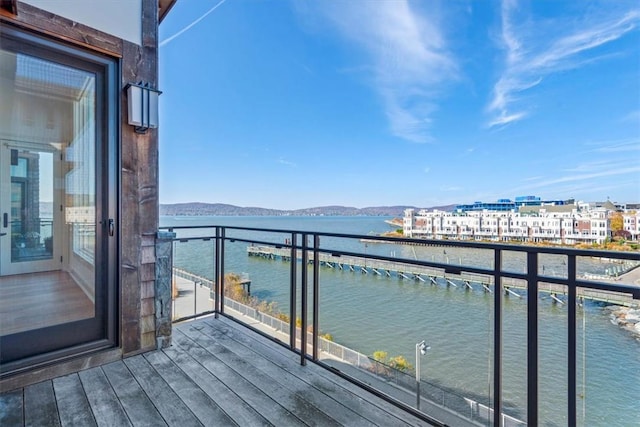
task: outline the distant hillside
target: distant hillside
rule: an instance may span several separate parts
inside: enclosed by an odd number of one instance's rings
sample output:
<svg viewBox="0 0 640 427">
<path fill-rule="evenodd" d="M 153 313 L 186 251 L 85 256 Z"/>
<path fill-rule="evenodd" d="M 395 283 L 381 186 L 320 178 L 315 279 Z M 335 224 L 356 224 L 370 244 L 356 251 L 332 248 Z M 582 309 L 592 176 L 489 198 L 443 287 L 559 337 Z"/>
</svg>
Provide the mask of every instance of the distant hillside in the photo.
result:
<svg viewBox="0 0 640 427">
<path fill-rule="evenodd" d="M 263 216 L 274 216 L 283 215 L 285 211 L 253 207 L 242 207 L 226 204 L 215 203 L 215 204 L 197 202 L 193 203 L 165 204 L 160 204 L 160 215 L 173 216 Z"/>
<path fill-rule="evenodd" d="M 325 206 L 294 210 L 284 210 L 270 209 L 255 207 L 241 207 L 233 205 L 216 203 L 215 204 L 195 202 L 193 203 L 165 204 L 160 204 L 160 215 L 167 216 L 359 216 L 402 216 L 405 209 L 411 208 L 418 209 L 412 206 L 385 206 L 358 208 L 341 206 Z M 454 205 L 436 207 L 441 210 L 451 210 Z"/>
</svg>

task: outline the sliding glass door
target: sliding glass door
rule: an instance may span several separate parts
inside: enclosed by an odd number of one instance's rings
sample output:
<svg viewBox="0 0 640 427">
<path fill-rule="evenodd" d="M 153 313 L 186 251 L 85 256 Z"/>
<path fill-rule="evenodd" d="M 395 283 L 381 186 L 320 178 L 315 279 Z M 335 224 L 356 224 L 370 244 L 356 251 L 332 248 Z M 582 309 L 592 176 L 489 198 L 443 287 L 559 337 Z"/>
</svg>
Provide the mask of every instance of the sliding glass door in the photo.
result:
<svg viewBox="0 0 640 427">
<path fill-rule="evenodd" d="M 0 60 L 0 236 L 0 368 L 2 373 L 94 348 L 114 344 L 115 294 L 115 253 L 117 233 L 110 226 L 116 219 L 117 205 L 116 170 L 116 62 L 112 59 L 60 45 L 4 26 L 1 31 Z"/>
</svg>

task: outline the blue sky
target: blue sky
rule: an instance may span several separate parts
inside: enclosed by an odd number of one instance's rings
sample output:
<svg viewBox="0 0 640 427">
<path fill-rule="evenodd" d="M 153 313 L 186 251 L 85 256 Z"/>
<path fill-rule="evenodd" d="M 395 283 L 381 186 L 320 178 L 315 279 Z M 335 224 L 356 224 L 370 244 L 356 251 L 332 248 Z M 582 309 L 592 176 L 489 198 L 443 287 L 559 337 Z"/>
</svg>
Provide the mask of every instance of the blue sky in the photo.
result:
<svg viewBox="0 0 640 427">
<path fill-rule="evenodd" d="M 422 207 L 538 194 L 545 199 L 611 200 L 621 202 L 640 202 L 640 5 L 635 1 L 465 1 L 337 0 L 333 1 L 263 0 L 179 0 L 160 26 L 160 85 L 161 91 L 160 158 L 161 203 L 206 202 L 288 209 L 338 204 L 350 206 L 411 205 Z"/>
</svg>

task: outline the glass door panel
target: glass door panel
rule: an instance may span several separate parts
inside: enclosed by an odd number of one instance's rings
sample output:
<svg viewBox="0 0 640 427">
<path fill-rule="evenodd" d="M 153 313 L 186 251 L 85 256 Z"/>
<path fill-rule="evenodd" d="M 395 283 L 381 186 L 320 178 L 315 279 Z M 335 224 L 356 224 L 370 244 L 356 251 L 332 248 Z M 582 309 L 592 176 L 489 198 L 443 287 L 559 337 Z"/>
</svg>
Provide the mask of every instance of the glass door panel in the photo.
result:
<svg viewBox="0 0 640 427">
<path fill-rule="evenodd" d="M 0 363 L 8 363 L 77 345 L 107 339 L 109 246 L 97 219 L 97 213 L 106 208 L 98 195 L 110 193 L 108 175 L 113 172 L 114 165 L 100 160 L 104 118 L 99 116 L 105 97 L 105 78 L 109 68 L 103 63 L 97 64 L 70 56 L 50 54 L 48 49 L 28 48 L 27 44 L 12 42 L 8 36 L 0 48 L 0 96 L 3 101 L 0 107 L 0 259 Z"/>
</svg>

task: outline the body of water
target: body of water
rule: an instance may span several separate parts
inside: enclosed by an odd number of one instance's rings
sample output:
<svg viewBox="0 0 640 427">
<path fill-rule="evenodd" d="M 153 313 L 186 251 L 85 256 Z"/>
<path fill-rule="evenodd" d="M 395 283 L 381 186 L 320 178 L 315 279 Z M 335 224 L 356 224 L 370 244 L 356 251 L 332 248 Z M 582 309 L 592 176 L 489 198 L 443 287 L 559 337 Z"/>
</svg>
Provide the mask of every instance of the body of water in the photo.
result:
<svg viewBox="0 0 640 427">
<path fill-rule="evenodd" d="M 320 273 L 320 330 L 331 334 L 336 342 L 368 355 L 384 350 L 390 357 L 402 355 L 415 366 L 415 344 L 424 339 L 432 348 L 421 360 L 423 380 L 481 402 L 490 402 L 492 394 L 493 296 L 477 290 L 469 291 L 461 287 L 434 286 L 424 282 L 321 268 Z M 588 302 L 578 309 L 578 419 L 582 426 L 640 426 L 640 343 L 627 332 L 612 324 L 601 303 Z M 541 294 L 539 305 L 539 401 L 541 425 L 566 425 L 567 353 L 567 307 L 553 303 L 551 297 Z M 392 230 L 382 217 L 161 217 L 161 226 L 219 225 L 368 235 Z M 504 297 L 503 395 L 505 410 L 509 415 L 526 421 L 526 314 L 526 299 Z M 225 243 L 225 272 L 249 273 L 252 281 L 252 295 L 268 301 L 274 301 L 283 312 L 288 312 L 290 263 L 246 256 L 247 242 Z M 492 251 L 370 243 L 336 238 L 323 238 L 322 247 L 389 256 L 490 267 L 493 259 Z M 213 242 L 175 243 L 175 266 L 213 278 Z M 566 260 L 560 256 L 540 256 L 539 263 L 545 274 L 564 275 Z M 226 236 L 284 242 L 286 234 L 236 232 L 229 229 Z M 611 266 L 593 259 L 579 259 L 578 272 L 602 273 Z M 503 269 L 522 272 L 526 263 L 524 257 L 514 253 L 505 255 Z M 194 230 L 179 235 L 202 236 L 207 232 Z"/>
</svg>

